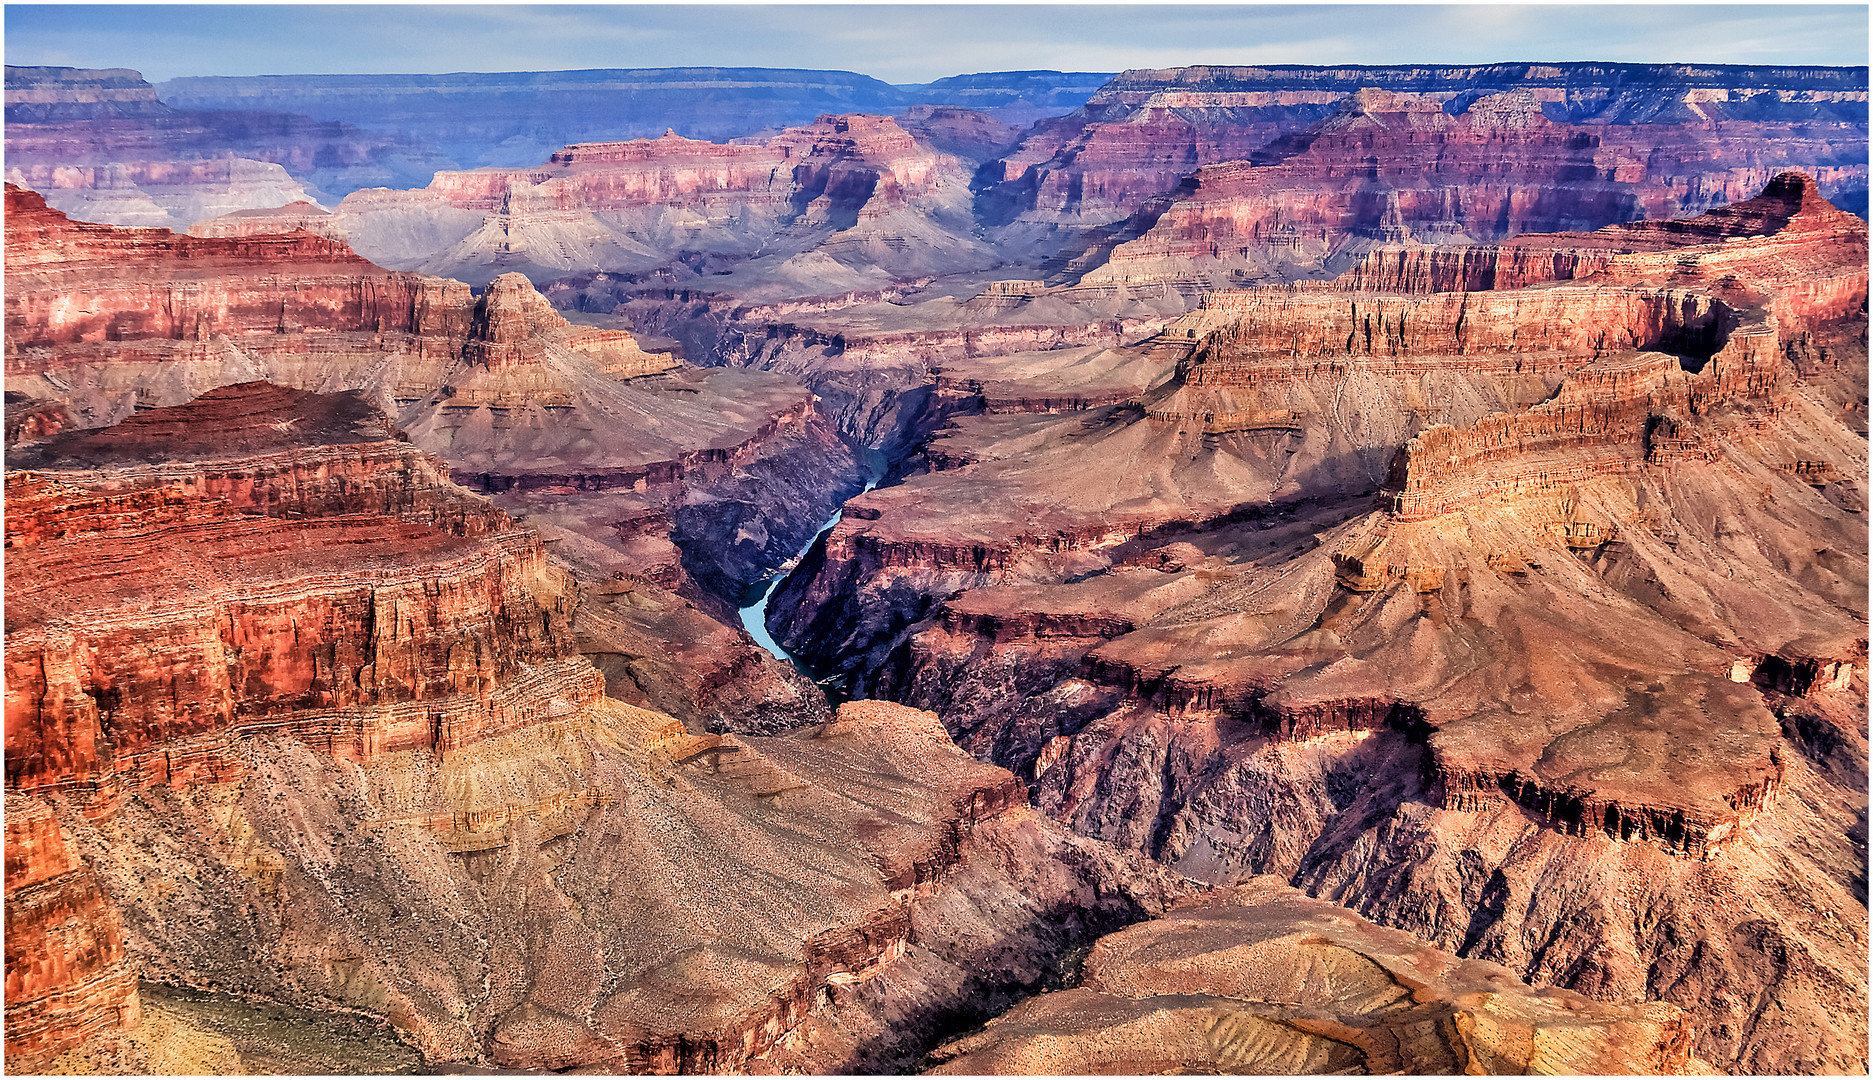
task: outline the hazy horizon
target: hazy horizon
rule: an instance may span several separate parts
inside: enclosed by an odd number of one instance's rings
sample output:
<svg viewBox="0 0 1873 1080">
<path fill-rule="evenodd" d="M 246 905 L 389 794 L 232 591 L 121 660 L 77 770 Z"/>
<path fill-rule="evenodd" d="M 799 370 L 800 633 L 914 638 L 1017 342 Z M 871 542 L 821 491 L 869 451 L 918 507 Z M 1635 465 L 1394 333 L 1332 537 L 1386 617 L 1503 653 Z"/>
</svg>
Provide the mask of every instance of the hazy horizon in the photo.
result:
<svg viewBox="0 0 1873 1080">
<path fill-rule="evenodd" d="M 1196 65 L 1458 65 L 1530 62 L 1571 62 L 1863 66 L 1868 62 L 1868 8 L 1863 5 L 1196 5 L 1151 7 L 1108 5 L 842 5 L 488 6 L 112 5 L 9 4 L 4 12 L 7 64 L 137 69 L 152 83 L 184 76 L 434 74 L 684 67 L 755 67 L 856 72 L 894 84 L 914 84 L 954 75 L 1023 70 L 1099 72 Z M 368 18 L 373 33 L 360 36 L 360 20 Z"/>
</svg>

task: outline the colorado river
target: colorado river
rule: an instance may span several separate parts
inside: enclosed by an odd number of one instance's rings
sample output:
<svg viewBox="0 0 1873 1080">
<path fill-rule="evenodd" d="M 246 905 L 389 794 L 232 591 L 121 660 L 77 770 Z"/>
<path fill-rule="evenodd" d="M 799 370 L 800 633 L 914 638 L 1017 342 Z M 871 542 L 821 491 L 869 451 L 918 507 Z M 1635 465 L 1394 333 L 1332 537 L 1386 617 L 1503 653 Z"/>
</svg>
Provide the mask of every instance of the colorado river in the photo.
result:
<svg viewBox="0 0 1873 1080">
<path fill-rule="evenodd" d="M 799 667 L 798 663 L 775 641 L 765 626 L 765 618 L 769 601 L 774 591 L 791 571 L 791 565 L 770 578 L 757 601 L 740 609 L 741 623 L 757 644 L 777 658 Z M 864 459 L 868 469 L 868 479 L 860 494 L 871 491 L 881 481 L 890 465 L 882 451 L 867 448 L 864 452 Z M 828 532 L 842 519 L 843 504 L 794 556 L 791 564 L 796 565 L 818 539 Z"/>
</svg>

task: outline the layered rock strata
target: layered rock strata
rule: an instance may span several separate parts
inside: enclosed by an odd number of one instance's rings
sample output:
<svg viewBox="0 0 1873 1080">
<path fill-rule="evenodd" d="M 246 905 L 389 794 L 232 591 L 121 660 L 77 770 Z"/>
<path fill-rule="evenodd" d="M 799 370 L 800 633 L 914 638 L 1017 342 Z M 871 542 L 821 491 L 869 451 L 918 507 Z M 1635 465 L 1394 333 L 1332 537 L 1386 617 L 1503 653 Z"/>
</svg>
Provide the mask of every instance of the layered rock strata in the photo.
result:
<svg viewBox="0 0 1873 1080">
<path fill-rule="evenodd" d="M 218 391 L 181 408 L 151 411 L 115 428 L 55 434 L 13 454 L 8 474 L 7 553 L 8 1053 L 29 1060 L 55 1054 L 103 1027 L 133 1027 L 137 1018 L 136 971 L 114 897 L 95 875 L 95 856 L 74 851 L 59 819 L 82 830 L 114 818 L 143 791 L 238 781 L 254 739 L 286 737 L 359 762 L 418 746 L 438 753 L 589 705 L 602 693 L 602 678 L 571 650 L 566 576 L 549 568 L 537 538 L 450 482 L 441 462 L 395 439 L 383 416 L 353 396 L 321 396 L 251 383 Z"/>
<path fill-rule="evenodd" d="M 637 326 L 676 338 L 690 355 L 706 356 L 718 364 L 782 372 L 812 387 L 818 405 L 849 439 L 898 459 L 912 454 L 951 414 L 997 408 L 1076 408 L 1152 384 L 1187 348 L 1170 355 L 1156 349 L 1143 361 L 1113 349 L 1149 336 L 1184 306 L 1179 302 L 1133 306 L 1130 316 L 1114 315 L 1119 306 L 1099 299 L 1050 294 L 1036 282 L 1008 281 L 970 289 L 966 295 L 940 295 L 910 300 L 896 293 L 752 304 L 728 294 L 645 294 L 617 288 L 556 291 L 554 295 L 624 312 Z"/>
<path fill-rule="evenodd" d="M 1831 191 L 1865 200 L 1866 72 L 1857 68 L 1758 68 L 1655 65 L 1540 64 L 1469 67 L 1201 67 L 1123 72 L 1102 88 L 1076 113 L 1037 125 L 1013 152 L 983 168 L 984 208 L 1000 219 L 1095 225 L 1121 220 L 1205 165 L 1248 160 L 1332 118 L 1356 92 L 1410 95 L 1454 116 L 1484 95 L 1512 93 L 1538 102 L 1542 117 L 1586 137 L 1603 137 L 1623 146 L 1656 148 L 1641 168 L 1662 176 L 1718 178 L 1750 155 L 1788 151 L 1797 155 L 1760 164 L 1769 167 L 1846 166 L 1855 170 Z M 1743 196 L 1702 189 L 1681 205 L 1691 211 Z"/>
<path fill-rule="evenodd" d="M 9 476 L 8 709 L 9 1065 L 29 1070 L 99 1030 L 137 1024 L 136 977 L 384 1017 L 436 1064 L 725 1072 L 773 1052 L 818 1071 L 902 1067 L 955 1017 L 974 1017 L 1041 982 L 1050 957 L 1188 891 L 1174 876 L 1034 819 L 1009 773 L 958 753 L 932 714 L 868 702 L 778 739 L 691 734 L 679 720 L 604 697 L 605 676 L 574 650 L 578 592 L 533 533 L 449 480 L 441 462 L 396 438 L 385 417 L 353 394 L 317 395 L 258 383 L 222 388 L 181 407 L 151 409 L 108 429 L 65 432 L 16 451 Z M 858 986 L 889 971 L 896 989 L 879 999 Z M 825 1040 L 789 1040 L 816 1015 Z"/>
<path fill-rule="evenodd" d="M 1735 269 L 1770 289 L 1770 300 L 1784 297 L 1801 303 L 1818 289 L 1853 288 L 1851 277 L 1838 282 L 1827 271 L 1837 259 L 1838 236 L 1854 229 L 1846 214 L 1829 205 L 1812 179 L 1800 173 L 1778 174 L 1754 197 L 1717 208 L 1694 218 L 1640 221 L 1607 226 L 1593 232 L 1522 235 L 1501 243 L 1455 247 L 1413 246 L 1380 248 L 1366 256 L 1337 282 L 1347 290 L 1398 293 L 1501 291 L 1595 276 L 1601 282 L 1653 280 L 1680 273 L 1711 277 Z"/>
<path fill-rule="evenodd" d="M 114 428 L 55 436 L 15 456 L 9 471 L 7 549 L 15 569 L 8 595 L 8 790 L 67 798 L 95 814 L 108 814 L 131 791 L 152 786 L 231 781 L 242 772 L 240 746 L 257 732 L 289 734 L 338 757 L 361 760 L 416 747 L 442 751 L 591 703 L 603 684 L 571 647 L 569 580 L 549 566 L 537 537 L 449 482 L 443 463 L 395 439 L 383 417 L 354 396 L 322 397 L 257 383 L 214 391 L 183 407 L 146 412 Z"/>
<path fill-rule="evenodd" d="M 141 1017 L 136 971 L 125 954 L 122 923 L 93 872 L 75 853 L 46 803 L 8 789 L 6 797 L 6 919 L 5 1029 L 8 1059 L 45 1059 L 103 1032 L 134 1027 Z"/>
<path fill-rule="evenodd" d="M 965 161 L 980 162 L 988 159 L 1012 145 L 1018 138 L 1020 129 L 1003 122 L 994 116 L 971 109 L 952 106 L 917 105 L 894 117 L 898 124 L 925 143 Z"/>
<path fill-rule="evenodd" d="M 446 273 L 480 283 L 506 270 L 544 276 L 594 270 L 691 274 L 733 265 L 747 279 L 786 290 L 825 288 L 838 281 L 875 286 L 936 269 L 952 271 L 993 261 L 971 235 L 966 174 L 957 160 L 918 142 L 889 117 L 833 114 L 753 143 L 714 143 L 677 136 L 568 145 L 536 167 L 439 172 L 426 188 L 415 191 L 370 190 L 353 193 L 335 207 L 333 224 L 361 253 L 383 264 Z M 678 263 L 679 252 L 694 253 L 689 264 Z M 947 246 L 939 260 L 929 248 Z"/>
<path fill-rule="evenodd" d="M 1270 872 L 1445 947 L 1604 999 L 1660 995 L 1698 1016 L 1700 1054 L 1728 1068 L 1858 1068 L 1861 1001 L 1865 913 L 1850 795 L 1831 722 L 1789 719 L 1854 708 L 1865 665 L 1863 437 L 1851 422 L 1864 391 L 1865 224 L 1824 204 L 1807 178 L 1782 177 L 1758 199 L 1701 219 L 1589 235 L 1627 253 L 1595 274 L 1497 292 L 1377 294 L 1329 285 L 1219 293 L 1159 336 L 1192 349 L 1165 381 L 1129 402 L 1062 415 L 988 415 L 961 419 L 939 440 L 932 473 L 862 497 L 777 596 L 771 626 L 796 653 L 844 669 L 858 689 L 938 710 L 963 747 L 1032 778 L 1036 806 L 1062 821 L 1215 882 Z M 1746 923 L 1758 935 L 1719 953 L 1686 954 L 1681 941 L 1734 939 Z M 1769 994 L 1792 1012 L 1756 1015 L 1745 1002 Z"/>
<path fill-rule="evenodd" d="M 641 346 L 628 331 L 568 324 L 519 274 L 498 278 L 477 298 L 464 283 L 375 268 L 337 241 L 304 233 L 201 237 L 71 222 L 30 192 L 9 189 L 7 371 L 11 389 L 64 405 L 77 423 L 108 424 L 139 406 L 176 404 L 215 386 L 258 377 L 311 390 L 360 389 L 422 447 L 445 456 L 456 479 L 519 508 L 533 496 L 551 494 L 592 503 L 574 516 L 615 515 L 600 528 L 660 506 L 679 531 L 691 518 L 740 524 L 768 519 L 742 543 L 698 546 L 691 571 L 720 609 L 794 553 L 843 495 L 863 483 L 855 458 L 817 415 L 811 394 L 786 378 L 755 372 L 702 372 Z M 679 588 L 687 576 L 652 553 L 649 562 L 625 568 Z"/>
<path fill-rule="evenodd" d="M 1475 97 L 1453 116 L 1439 98 L 1363 89 L 1342 101 L 1333 117 L 1271 145 L 1250 159 L 1204 166 L 1175 195 L 1142 209 L 1123 229 L 1072 264 L 1080 282 L 1192 280 L 1218 285 L 1241 279 L 1309 274 L 1318 266 L 1341 266 L 1374 242 L 1463 243 L 1597 226 L 1639 218 L 1664 218 L 1749 198 L 1781 170 L 1798 164 L 1835 192 L 1866 181 L 1863 167 L 1803 138 L 1737 138 L 1719 126 L 1674 139 L 1669 129 L 1572 125 L 1548 120 L 1541 101 L 1529 90 Z"/>
<path fill-rule="evenodd" d="M 1499 965 L 1456 958 L 1265 877 L 1248 884 L 1181 903 L 1165 915 L 1099 940 L 1083 963 L 1078 987 L 1033 998 L 975 1033 L 944 1045 L 933 1054 L 935 1074 L 1155 1074 L 1179 1072 L 1494 1074 L 1575 1073 L 1674 1075 L 1711 1071 L 1690 1056 L 1692 1031 L 1681 1010 L 1664 1004 L 1604 1005 L 1564 990 L 1531 988 Z"/>
</svg>

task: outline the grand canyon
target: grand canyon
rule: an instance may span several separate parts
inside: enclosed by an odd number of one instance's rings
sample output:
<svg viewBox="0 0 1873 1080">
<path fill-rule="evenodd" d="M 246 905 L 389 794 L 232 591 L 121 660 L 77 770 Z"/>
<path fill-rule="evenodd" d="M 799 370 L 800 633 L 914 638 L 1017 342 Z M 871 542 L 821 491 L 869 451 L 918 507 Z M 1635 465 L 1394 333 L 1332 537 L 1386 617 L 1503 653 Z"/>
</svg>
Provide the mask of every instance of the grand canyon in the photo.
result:
<svg viewBox="0 0 1873 1080">
<path fill-rule="evenodd" d="M 851 71 L 682 66 L 487 74 L 188 76 L 152 81 L 130 68 L 7 67 L 5 231 L 5 1057 L 9 1073 L 477 1072 L 1864 1074 L 1868 1066 L 1868 68 L 1572 62 L 986 72 L 897 85 Z"/>
</svg>

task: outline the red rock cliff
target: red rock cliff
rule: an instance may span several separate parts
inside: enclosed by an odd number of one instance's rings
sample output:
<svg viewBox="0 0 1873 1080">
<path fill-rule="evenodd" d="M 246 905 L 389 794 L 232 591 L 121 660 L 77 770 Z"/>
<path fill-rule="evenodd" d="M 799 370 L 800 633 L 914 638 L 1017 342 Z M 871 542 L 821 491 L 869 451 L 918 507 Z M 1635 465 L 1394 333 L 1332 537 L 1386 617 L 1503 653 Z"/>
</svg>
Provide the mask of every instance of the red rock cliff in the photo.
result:
<svg viewBox="0 0 1873 1080">
<path fill-rule="evenodd" d="M 102 433 L 77 432 L 37 444 L 8 478 L 8 552 L 14 568 L 8 598 L 8 788 L 69 794 L 104 814 L 125 788 L 233 777 L 241 769 L 235 747 L 246 732 L 284 730 L 338 756 L 366 761 L 385 751 L 422 746 L 445 750 L 573 708 L 602 692 L 602 680 L 571 649 L 560 574 L 548 568 L 537 538 L 449 482 L 441 462 L 393 439 L 383 418 L 354 396 L 330 397 L 252 383 L 214 391 L 186 406 L 150 412 Z M 211 430 L 230 450 L 203 454 L 200 433 Z M 329 442 L 293 446 L 295 428 Z"/>
<path fill-rule="evenodd" d="M 338 241 L 301 232 L 264 236 L 199 238 L 159 229 L 124 228 L 76 222 L 49 208 L 37 193 L 7 185 L 7 295 L 5 309 L 9 371 L 21 349 L 144 338 L 205 341 L 210 335 L 273 335 L 310 327 L 329 332 L 393 332 L 433 341 L 432 348 L 445 352 L 467 335 L 471 297 L 465 284 L 376 268 Z"/>
<path fill-rule="evenodd" d="M 101 1029 L 134 1027 L 140 1016 L 136 972 L 126 959 L 121 921 L 92 871 L 71 848 L 46 803 L 8 790 L 6 795 L 5 864 L 5 1030 L 7 1054 L 42 1058 L 79 1044 Z"/>
</svg>

